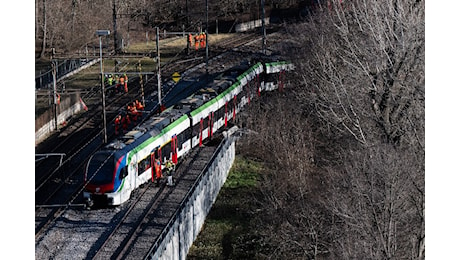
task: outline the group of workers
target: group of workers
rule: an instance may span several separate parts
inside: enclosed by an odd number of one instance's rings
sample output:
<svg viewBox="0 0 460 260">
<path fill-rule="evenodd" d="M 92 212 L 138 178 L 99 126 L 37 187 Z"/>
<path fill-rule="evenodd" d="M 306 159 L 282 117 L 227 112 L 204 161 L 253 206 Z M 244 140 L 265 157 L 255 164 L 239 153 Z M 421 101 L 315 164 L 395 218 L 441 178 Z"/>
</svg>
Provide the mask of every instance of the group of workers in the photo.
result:
<svg viewBox="0 0 460 260">
<path fill-rule="evenodd" d="M 134 103 L 128 104 L 126 109 L 126 113 L 118 114 L 115 120 L 115 134 L 119 135 L 121 127 L 124 133 L 126 133 L 131 122 L 136 121 L 141 117 L 142 117 L 142 113 L 144 109 L 144 105 L 136 99 Z M 174 175 L 176 165 L 170 160 L 167 160 L 165 163 L 164 168 L 166 172 L 167 180 L 166 186 L 174 186 L 173 173 Z M 156 184 L 159 185 L 159 181 L 163 178 L 161 163 L 159 159 L 156 159 L 154 164 L 155 178 L 152 174 L 152 181 L 156 181 Z"/>
<path fill-rule="evenodd" d="M 195 47 L 195 50 L 197 50 L 201 48 L 205 48 L 206 46 L 206 34 L 203 32 L 202 32 L 192 37 L 192 34 L 189 33 L 188 36 L 187 48 L 188 50 L 192 48 L 192 42 L 194 38 Z"/>
<path fill-rule="evenodd" d="M 126 109 L 126 113 L 119 114 L 115 119 L 115 135 L 119 135 L 120 131 L 120 126 L 125 134 L 127 132 L 128 128 L 132 121 L 136 122 L 142 115 L 144 109 L 144 105 L 140 102 L 137 99 L 136 101 L 131 103 L 132 104 L 128 104 Z"/>
<path fill-rule="evenodd" d="M 115 85 L 115 91 L 118 92 L 123 92 L 123 90 L 126 94 L 128 91 L 128 77 L 126 73 L 122 74 L 124 75 L 117 75 L 113 76 L 112 74 L 106 75 L 105 76 L 105 80 L 106 84 L 110 87 L 110 86 Z"/>
<path fill-rule="evenodd" d="M 173 175 L 175 172 L 176 165 L 170 160 L 167 160 L 164 167 L 166 171 L 167 181 L 166 185 L 169 186 L 174 186 L 175 184 L 173 179 Z M 159 159 L 156 159 L 154 164 L 155 170 L 155 180 L 154 180 L 152 175 L 152 182 L 155 181 L 157 186 L 159 186 L 160 182 L 160 180 L 163 176 L 162 172 L 161 163 Z"/>
</svg>

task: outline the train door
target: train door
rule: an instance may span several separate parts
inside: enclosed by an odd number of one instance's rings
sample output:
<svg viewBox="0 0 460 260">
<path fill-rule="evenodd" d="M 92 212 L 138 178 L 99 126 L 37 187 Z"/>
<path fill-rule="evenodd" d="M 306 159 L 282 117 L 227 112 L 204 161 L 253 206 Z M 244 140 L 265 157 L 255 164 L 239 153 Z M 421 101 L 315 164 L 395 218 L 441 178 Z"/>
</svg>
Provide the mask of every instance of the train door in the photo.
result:
<svg viewBox="0 0 460 260">
<path fill-rule="evenodd" d="M 257 74 L 256 79 L 256 88 L 258 96 L 259 98 L 261 94 L 260 91 L 260 87 L 259 74 Z"/>
<path fill-rule="evenodd" d="M 203 129 L 203 118 L 201 118 L 200 121 L 200 126 L 199 141 L 199 145 L 201 148 L 202 144 L 203 136 L 202 137 Z"/>
<path fill-rule="evenodd" d="M 151 164 L 152 182 L 153 182 L 158 179 L 157 172 L 158 166 L 161 174 L 161 147 L 156 148 L 158 149 L 153 150 L 150 156 L 151 156 Z M 159 161 L 159 166 L 158 164 Z M 158 163 L 157 161 L 158 159 Z"/>
<path fill-rule="evenodd" d="M 136 180 L 138 175 L 138 170 L 137 157 L 138 159 L 137 155 L 134 157 L 133 158 L 133 160 L 130 165 L 131 165 L 132 169 L 132 174 L 129 176 L 128 174 L 128 178 L 130 185 L 129 192 L 130 190 L 130 192 L 135 189 L 137 182 L 136 184 Z M 135 161 L 134 159 L 135 157 L 136 159 Z"/>
<path fill-rule="evenodd" d="M 151 175 L 152 177 L 151 178 L 153 183 L 155 180 L 155 152 L 152 152 L 150 156 L 151 156 L 151 166 L 150 164 L 151 170 Z"/>
<path fill-rule="evenodd" d="M 171 140 L 171 146 L 172 158 L 172 162 L 175 164 L 177 164 L 178 160 L 178 150 L 177 143 L 178 145 L 177 139 L 177 135 L 174 135 Z"/>
<path fill-rule="evenodd" d="M 236 113 L 237 101 L 237 97 L 238 96 L 234 95 L 233 102 L 233 122 L 235 122 L 236 118 Z"/>
<path fill-rule="evenodd" d="M 224 121 L 225 127 L 227 127 L 227 123 L 228 121 L 227 117 L 228 111 L 228 101 L 226 101 L 225 106 L 225 117 Z"/>
<path fill-rule="evenodd" d="M 246 84 L 247 98 L 248 105 L 250 105 L 250 100 L 251 96 L 250 89 L 250 82 L 249 82 Z"/>
</svg>

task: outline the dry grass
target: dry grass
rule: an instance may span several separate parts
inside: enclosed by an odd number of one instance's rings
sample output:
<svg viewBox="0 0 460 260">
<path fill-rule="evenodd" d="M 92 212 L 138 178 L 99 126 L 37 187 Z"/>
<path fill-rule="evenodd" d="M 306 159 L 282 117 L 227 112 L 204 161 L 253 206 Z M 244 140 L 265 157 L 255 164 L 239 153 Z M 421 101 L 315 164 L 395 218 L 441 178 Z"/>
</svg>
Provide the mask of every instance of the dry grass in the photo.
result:
<svg viewBox="0 0 460 260">
<path fill-rule="evenodd" d="M 180 36 L 166 39 L 160 41 L 160 53 L 165 48 L 171 50 L 175 50 L 184 49 L 187 44 L 187 36 L 184 37 Z M 146 42 L 132 43 L 129 47 L 125 48 L 128 53 L 145 53 L 149 52 L 156 51 L 156 41 L 149 41 L 147 44 Z M 235 34 L 227 34 L 224 33 L 220 34 L 210 34 L 208 40 L 209 45 L 217 44 L 221 41 L 224 41 L 230 38 L 235 36 Z"/>
</svg>

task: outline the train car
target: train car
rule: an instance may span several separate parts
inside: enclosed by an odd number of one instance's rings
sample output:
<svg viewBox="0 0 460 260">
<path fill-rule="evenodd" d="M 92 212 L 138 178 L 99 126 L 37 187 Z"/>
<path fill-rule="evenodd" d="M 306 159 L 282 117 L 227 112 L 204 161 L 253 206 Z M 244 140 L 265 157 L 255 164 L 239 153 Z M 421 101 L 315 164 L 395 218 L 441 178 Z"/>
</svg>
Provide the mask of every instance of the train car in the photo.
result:
<svg viewBox="0 0 460 260">
<path fill-rule="evenodd" d="M 83 196 L 88 206 L 92 206 L 94 202 L 109 205 L 119 205 L 128 200 L 133 190 L 150 180 L 155 181 L 154 166 L 155 161 L 159 160 L 163 169 L 165 161 L 170 160 L 175 163 L 192 149 L 197 146 L 201 146 L 206 139 L 210 139 L 220 129 L 227 126 L 230 120 L 234 121 L 239 111 L 256 95 L 260 95 L 260 91 L 268 91 L 273 90 L 276 83 L 263 81 L 263 74 L 279 74 L 283 71 L 293 69 L 288 63 L 280 62 L 265 64 L 258 62 L 237 77 L 227 75 L 214 80 L 211 87 L 203 89 L 192 96 L 187 98 L 156 116 L 151 117 L 142 124 L 118 139 L 112 142 L 91 156 L 87 164 L 85 175 L 85 187 Z"/>
</svg>

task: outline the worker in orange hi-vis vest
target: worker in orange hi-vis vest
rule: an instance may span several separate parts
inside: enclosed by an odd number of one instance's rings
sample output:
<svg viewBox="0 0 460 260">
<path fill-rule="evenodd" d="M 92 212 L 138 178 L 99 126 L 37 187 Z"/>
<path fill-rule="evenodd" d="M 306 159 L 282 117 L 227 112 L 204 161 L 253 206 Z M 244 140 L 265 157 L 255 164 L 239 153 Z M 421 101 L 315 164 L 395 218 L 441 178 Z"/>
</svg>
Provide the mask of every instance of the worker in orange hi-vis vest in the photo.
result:
<svg viewBox="0 0 460 260">
<path fill-rule="evenodd" d="M 206 46 L 206 34 L 203 32 L 201 35 L 201 48 L 205 48 Z"/>
<path fill-rule="evenodd" d="M 193 38 L 191 33 L 188 34 L 187 47 L 187 53 L 188 55 L 192 47 L 192 42 Z"/>
<path fill-rule="evenodd" d="M 128 104 L 127 109 L 127 111 L 130 116 L 130 118 L 131 118 L 135 121 L 137 121 L 138 114 L 134 101 L 132 104 Z"/>
<path fill-rule="evenodd" d="M 114 78 L 115 82 L 115 85 L 116 83 L 115 88 L 117 93 L 120 91 L 119 86 L 120 88 L 119 77 L 118 75 L 115 75 L 115 80 Z"/>
<path fill-rule="evenodd" d="M 121 123 L 122 119 L 121 115 L 117 115 L 117 117 L 115 119 L 115 135 L 118 135 L 119 134 L 119 130 Z"/>
<path fill-rule="evenodd" d="M 204 37 L 203 39 L 203 33 L 201 33 L 200 32 L 199 37 L 200 48 L 203 48 L 203 41 Z"/>
<path fill-rule="evenodd" d="M 126 115 L 122 117 L 121 122 L 123 130 L 123 132 L 126 132 L 130 123 L 131 123 L 130 119 L 129 114 L 126 114 Z"/>
<path fill-rule="evenodd" d="M 56 104 L 59 105 L 60 105 L 61 97 L 59 93 L 56 93 Z"/>
<path fill-rule="evenodd" d="M 198 50 L 199 48 L 200 39 L 200 35 L 195 35 L 194 40 L 195 38 L 195 50 Z"/>
<path fill-rule="evenodd" d="M 142 111 L 144 110 L 144 105 L 143 107 L 142 103 L 140 103 L 136 98 L 135 103 L 135 105 L 137 110 Z"/>
<path fill-rule="evenodd" d="M 128 85 L 127 87 L 128 82 L 128 78 L 126 72 L 123 77 L 124 77 L 124 89 L 125 93 L 128 93 Z"/>
<path fill-rule="evenodd" d="M 155 177 L 157 186 L 159 185 L 160 180 L 162 177 L 161 163 L 160 162 L 157 158 L 155 161 L 155 166 L 154 164 L 155 168 L 156 178 Z"/>
<path fill-rule="evenodd" d="M 124 89 L 125 81 L 125 80 L 124 76 L 120 76 L 119 79 L 119 84 L 120 90 L 123 89 Z"/>
</svg>

